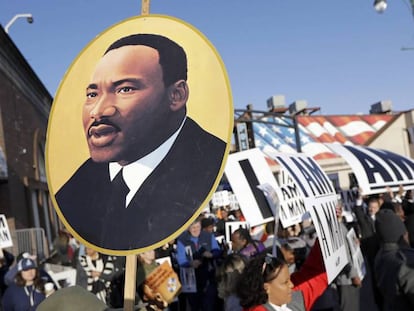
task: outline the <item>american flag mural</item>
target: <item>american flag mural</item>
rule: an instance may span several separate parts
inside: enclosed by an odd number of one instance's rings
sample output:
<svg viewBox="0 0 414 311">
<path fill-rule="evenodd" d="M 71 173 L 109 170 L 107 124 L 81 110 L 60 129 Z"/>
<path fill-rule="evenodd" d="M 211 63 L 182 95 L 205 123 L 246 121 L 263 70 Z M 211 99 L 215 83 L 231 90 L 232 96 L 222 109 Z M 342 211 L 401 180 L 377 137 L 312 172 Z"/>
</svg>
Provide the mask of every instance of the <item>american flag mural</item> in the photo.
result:
<svg viewBox="0 0 414 311">
<path fill-rule="evenodd" d="M 391 115 L 349 115 L 345 116 L 331 115 L 329 116 L 297 116 L 299 134 L 302 152 L 318 160 L 338 157 L 333 152 L 324 145 L 324 143 L 336 143 L 352 145 L 364 145 L 371 139 L 386 125 L 394 120 L 395 116 Z M 256 147 L 264 151 L 290 153 L 295 153 L 297 149 L 295 137 L 295 132 L 292 119 L 284 116 L 266 116 L 253 123 L 253 130 Z"/>
</svg>

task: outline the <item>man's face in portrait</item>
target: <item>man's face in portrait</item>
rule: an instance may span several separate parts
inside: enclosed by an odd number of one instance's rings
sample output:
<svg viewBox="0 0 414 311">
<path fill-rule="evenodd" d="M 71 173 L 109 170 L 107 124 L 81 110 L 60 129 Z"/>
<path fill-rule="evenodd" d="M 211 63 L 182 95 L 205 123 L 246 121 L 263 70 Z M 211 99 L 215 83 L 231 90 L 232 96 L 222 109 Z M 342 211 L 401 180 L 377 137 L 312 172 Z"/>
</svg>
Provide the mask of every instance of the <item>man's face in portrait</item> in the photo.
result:
<svg viewBox="0 0 414 311">
<path fill-rule="evenodd" d="M 163 126 L 171 113 L 169 101 L 168 88 L 164 85 L 162 68 L 159 62 L 158 51 L 150 47 L 141 45 L 130 45 L 111 50 L 102 57 L 96 67 L 86 91 L 86 100 L 83 111 L 83 124 L 91 157 L 96 162 L 108 162 L 115 161 L 124 166 L 147 154 L 154 149 L 151 145 L 151 140 L 156 140 L 162 136 Z"/>
</svg>

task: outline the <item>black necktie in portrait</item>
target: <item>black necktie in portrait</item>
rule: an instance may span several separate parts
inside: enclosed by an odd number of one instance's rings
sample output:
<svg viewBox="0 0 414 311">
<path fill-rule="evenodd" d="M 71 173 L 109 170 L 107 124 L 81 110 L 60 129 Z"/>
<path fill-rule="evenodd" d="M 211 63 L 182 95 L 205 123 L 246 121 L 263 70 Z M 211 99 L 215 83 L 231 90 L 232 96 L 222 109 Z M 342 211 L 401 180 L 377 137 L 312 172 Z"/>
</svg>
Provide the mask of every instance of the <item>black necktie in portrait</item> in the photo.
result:
<svg viewBox="0 0 414 311">
<path fill-rule="evenodd" d="M 121 169 L 115 177 L 112 182 L 112 191 L 111 202 L 113 205 L 125 208 L 126 204 L 126 196 L 130 190 L 125 182 L 124 178 L 123 177 L 123 169 Z"/>
</svg>

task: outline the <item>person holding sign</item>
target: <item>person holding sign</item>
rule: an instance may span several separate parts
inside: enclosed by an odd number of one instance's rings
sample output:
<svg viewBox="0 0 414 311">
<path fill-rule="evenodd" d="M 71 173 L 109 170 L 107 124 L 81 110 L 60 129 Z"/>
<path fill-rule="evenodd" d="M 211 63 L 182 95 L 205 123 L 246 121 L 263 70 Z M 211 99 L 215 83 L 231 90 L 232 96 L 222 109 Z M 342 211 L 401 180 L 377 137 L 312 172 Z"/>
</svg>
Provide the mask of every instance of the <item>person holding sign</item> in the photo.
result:
<svg viewBox="0 0 414 311">
<path fill-rule="evenodd" d="M 83 238 L 94 245 L 110 250 L 129 250 L 148 246 L 165 239 L 185 224 L 204 201 L 215 181 L 225 153 L 226 143 L 203 129 L 187 115 L 186 103 L 189 97 L 189 87 L 187 83 L 187 60 L 185 50 L 175 42 L 164 36 L 152 34 L 134 34 L 122 38 L 110 45 L 98 63 L 86 89 L 83 113 L 83 124 L 90 157 L 58 191 L 55 196 L 61 212 L 72 228 Z"/>
<path fill-rule="evenodd" d="M 348 259 L 348 263 L 346 266 L 336 278 L 334 282 L 337 286 L 338 293 L 339 297 L 339 302 L 341 311 L 358 311 L 360 302 L 359 300 L 360 294 L 360 290 L 362 283 L 352 259 L 351 248 L 347 238 L 348 230 L 345 224 L 345 220 L 343 216 L 343 209 L 342 202 L 339 201 L 336 207 L 336 213 L 340 227 L 340 230 L 339 234 L 342 234 L 343 238 L 346 242 L 347 248 L 346 254 Z"/>
<path fill-rule="evenodd" d="M 217 242 L 213 234 L 206 231 L 201 230 L 201 219 L 198 219 L 191 224 L 187 231 L 181 234 L 177 240 L 177 260 L 180 268 L 193 268 L 196 280 L 196 292 L 192 293 L 186 293 L 187 298 L 192 311 L 215 311 L 217 308 L 217 286 L 215 276 L 215 270 L 216 262 L 221 256 L 221 251 Z M 184 284 L 184 280 L 180 281 Z"/>
</svg>

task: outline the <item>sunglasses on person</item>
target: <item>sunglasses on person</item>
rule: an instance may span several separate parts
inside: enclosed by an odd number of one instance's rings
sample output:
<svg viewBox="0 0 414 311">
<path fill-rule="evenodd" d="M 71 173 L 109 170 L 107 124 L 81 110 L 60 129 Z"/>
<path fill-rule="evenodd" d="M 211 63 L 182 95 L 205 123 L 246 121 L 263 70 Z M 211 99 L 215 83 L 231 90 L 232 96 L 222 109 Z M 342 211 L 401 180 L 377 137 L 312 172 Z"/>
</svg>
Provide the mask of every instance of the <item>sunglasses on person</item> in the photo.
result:
<svg viewBox="0 0 414 311">
<path fill-rule="evenodd" d="M 264 262 L 262 268 L 262 275 L 265 282 L 269 282 L 277 277 L 281 269 L 280 269 L 285 263 L 284 261 L 270 254 L 266 254 L 264 258 Z M 273 273 L 276 272 L 275 274 Z"/>
</svg>

